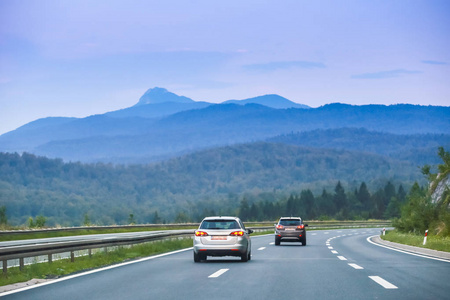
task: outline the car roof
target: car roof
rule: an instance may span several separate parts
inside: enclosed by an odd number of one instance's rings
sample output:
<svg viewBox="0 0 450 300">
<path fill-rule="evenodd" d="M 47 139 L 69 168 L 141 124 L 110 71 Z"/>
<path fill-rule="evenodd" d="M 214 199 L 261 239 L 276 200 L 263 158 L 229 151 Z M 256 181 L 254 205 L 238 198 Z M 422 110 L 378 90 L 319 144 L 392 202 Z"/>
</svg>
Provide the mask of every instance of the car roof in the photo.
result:
<svg viewBox="0 0 450 300">
<path fill-rule="evenodd" d="M 299 217 L 281 217 L 280 220 L 283 219 L 289 219 L 296 220 L 300 219 L 301 221 L 301 218 Z"/>
<path fill-rule="evenodd" d="M 231 220 L 229 219 L 233 220 L 237 220 L 235 221 L 239 220 L 239 218 L 230 216 L 212 216 L 210 217 L 205 217 L 203 220 Z"/>
</svg>

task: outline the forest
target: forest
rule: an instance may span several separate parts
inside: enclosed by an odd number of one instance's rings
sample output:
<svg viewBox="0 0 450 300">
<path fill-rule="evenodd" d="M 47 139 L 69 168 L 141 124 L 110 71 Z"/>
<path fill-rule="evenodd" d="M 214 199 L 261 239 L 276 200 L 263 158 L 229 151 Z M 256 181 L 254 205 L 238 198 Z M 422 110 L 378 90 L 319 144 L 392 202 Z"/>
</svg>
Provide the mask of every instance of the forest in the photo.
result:
<svg viewBox="0 0 450 300">
<path fill-rule="evenodd" d="M 66 163 L 59 159 L 51 159 L 26 153 L 0 153 L 0 207 L 4 207 L 8 223 L 15 226 L 27 224 L 31 218 L 45 217 L 47 226 L 73 226 L 87 223 L 101 225 L 117 224 L 197 221 L 207 214 L 239 215 L 245 220 L 273 220 L 282 215 L 300 214 L 307 219 L 351 219 L 388 218 L 397 216 L 406 191 L 416 182 L 424 183 L 423 176 L 417 166 L 372 154 L 339 150 L 308 148 L 291 145 L 258 142 L 205 150 L 162 162 L 145 165 L 129 165 Z"/>
</svg>

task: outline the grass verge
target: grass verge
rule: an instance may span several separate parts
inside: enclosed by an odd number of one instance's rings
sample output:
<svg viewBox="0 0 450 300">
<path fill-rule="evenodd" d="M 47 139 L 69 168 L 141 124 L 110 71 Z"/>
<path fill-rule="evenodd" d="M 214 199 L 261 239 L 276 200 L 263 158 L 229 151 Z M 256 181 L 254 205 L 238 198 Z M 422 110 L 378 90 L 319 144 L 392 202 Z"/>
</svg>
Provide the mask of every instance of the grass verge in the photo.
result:
<svg viewBox="0 0 450 300">
<path fill-rule="evenodd" d="M 105 253 L 101 252 L 94 254 L 90 257 L 89 256 L 77 257 L 73 263 L 68 259 L 58 260 L 51 263 L 38 263 L 25 266 L 24 270 L 20 271 L 18 267 L 8 268 L 8 274 L 0 274 L 0 286 L 29 281 L 32 279 L 51 279 L 78 272 L 85 271 L 110 265 L 130 260 L 158 254 L 186 248 L 192 247 L 192 238 L 185 238 L 174 240 L 166 240 L 140 244 L 135 245 L 130 248 L 119 248 L 116 250 Z"/>
<path fill-rule="evenodd" d="M 423 245 L 424 238 L 423 234 L 422 236 L 408 233 L 402 233 L 395 230 L 390 231 L 386 231 L 386 236 L 381 235 L 381 239 L 389 241 L 418 247 L 442 251 L 450 252 L 450 237 L 443 237 L 432 235 L 428 235 L 426 245 Z"/>
</svg>

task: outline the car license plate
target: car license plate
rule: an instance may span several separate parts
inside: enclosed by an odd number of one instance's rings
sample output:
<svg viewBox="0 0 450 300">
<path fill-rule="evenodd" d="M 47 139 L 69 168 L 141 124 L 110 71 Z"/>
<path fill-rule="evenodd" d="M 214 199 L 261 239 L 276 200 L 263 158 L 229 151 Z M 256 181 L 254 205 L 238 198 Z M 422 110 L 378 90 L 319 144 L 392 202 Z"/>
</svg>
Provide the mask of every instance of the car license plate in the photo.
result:
<svg viewBox="0 0 450 300">
<path fill-rule="evenodd" d="M 286 228 L 286 231 L 292 231 L 296 229 L 293 228 Z"/>
<path fill-rule="evenodd" d="M 211 240 L 227 240 L 227 237 L 225 236 L 213 236 L 212 235 Z"/>
</svg>

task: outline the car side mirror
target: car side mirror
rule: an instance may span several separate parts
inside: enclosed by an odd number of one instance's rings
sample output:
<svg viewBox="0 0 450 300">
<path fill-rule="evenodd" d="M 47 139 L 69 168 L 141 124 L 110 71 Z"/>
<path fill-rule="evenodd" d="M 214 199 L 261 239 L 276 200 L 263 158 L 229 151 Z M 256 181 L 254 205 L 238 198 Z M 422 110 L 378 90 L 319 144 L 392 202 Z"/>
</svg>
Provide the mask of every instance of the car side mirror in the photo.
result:
<svg viewBox="0 0 450 300">
<path fill-rule="evenodd" d="M 248 234 L 250 234 L 254 232 L 254 230 L 250 229 L 247 230 Z"/>
<path fill-rule="evenodd" d="M 305 223 L 304 226 L 307 227 L 309 225 Z"/>
</svg>

